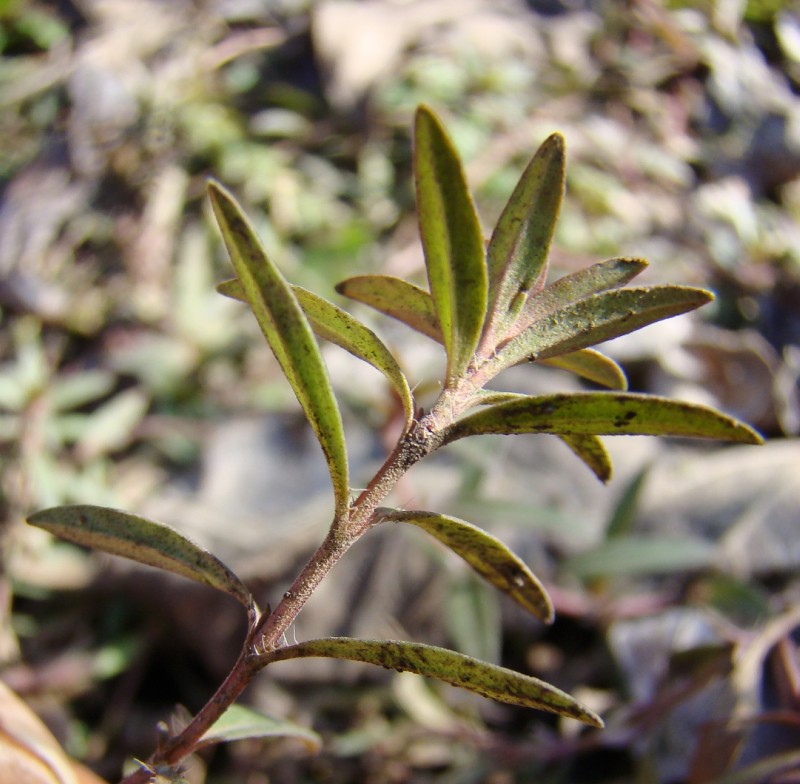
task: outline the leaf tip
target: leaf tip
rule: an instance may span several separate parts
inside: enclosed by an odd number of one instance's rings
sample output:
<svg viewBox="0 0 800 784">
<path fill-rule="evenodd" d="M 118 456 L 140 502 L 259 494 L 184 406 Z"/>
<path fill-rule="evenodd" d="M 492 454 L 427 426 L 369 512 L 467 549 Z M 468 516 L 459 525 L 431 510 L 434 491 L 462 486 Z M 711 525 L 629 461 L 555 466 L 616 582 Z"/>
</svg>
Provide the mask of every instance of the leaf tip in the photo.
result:
<svg viewBox="0 0 800 784">
<path fill-rule="evenodd" d="M 559 132 L 554 132 L 543 142 L 542 147 L 547 147 L 552 146 L 557 154 L 564 155 L 566 146 L 566 141 L 564 135 Z"/>
<path fill-rule="evenodd" d="M 751 445 L 762 445 L 765 443 L 765 439 L 758 431 L 746 424 L 739 422 L 738 425 L 738 438 L 736 439 L 739 443 Z"/>
</svg>

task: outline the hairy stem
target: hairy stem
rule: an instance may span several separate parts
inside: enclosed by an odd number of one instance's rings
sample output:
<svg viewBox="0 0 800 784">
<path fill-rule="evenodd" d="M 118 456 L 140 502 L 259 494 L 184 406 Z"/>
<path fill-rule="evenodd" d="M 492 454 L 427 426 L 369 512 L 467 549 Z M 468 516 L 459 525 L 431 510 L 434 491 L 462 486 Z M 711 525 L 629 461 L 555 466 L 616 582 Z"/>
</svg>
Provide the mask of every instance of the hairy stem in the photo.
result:
<svg viewBox="0 0 800 784">
<path fill-rule="evenodd" d="M 352 504 L 345 519 L 336 519 L 322 543 L 308 561 L 273 611 L 265 614 L 252 625 L 236 664 L 212 697 L 181 732 L 163 743 L 143 765 L 123 779 L 119 784 L 143 784 L 154 779 L 156 767 L 175 765 L 194 751 L 203 735 L 239 696 L 256 673 L 266 665 L 280 658 L 274 654 L 284 647 L 284 635 L 321 582 L 352 545 L 376 522 L 375 511 L 404 474 L 415 464 L 441 444 L 444 427 L 451 423 L 461 407 L 457 388 L 444 391 L 429 413 L 411 425 L 365 489 Z"/>
</svg>

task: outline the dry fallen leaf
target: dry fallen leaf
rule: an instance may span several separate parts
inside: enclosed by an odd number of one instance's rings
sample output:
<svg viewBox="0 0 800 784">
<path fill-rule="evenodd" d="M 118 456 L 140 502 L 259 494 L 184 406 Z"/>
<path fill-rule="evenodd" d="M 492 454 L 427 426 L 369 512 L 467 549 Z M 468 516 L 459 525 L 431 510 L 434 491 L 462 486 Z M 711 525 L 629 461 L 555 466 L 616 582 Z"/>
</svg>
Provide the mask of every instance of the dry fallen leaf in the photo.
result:
<svg viewBox="0 0 800 784">
<path fill-rule="evenodd" d="M 105 782 L 86 768 L 69 759 L 55 738 L 41 721 L 17 695 L 0 682 L 0 784 L 105 784 Z"/>
</svg>

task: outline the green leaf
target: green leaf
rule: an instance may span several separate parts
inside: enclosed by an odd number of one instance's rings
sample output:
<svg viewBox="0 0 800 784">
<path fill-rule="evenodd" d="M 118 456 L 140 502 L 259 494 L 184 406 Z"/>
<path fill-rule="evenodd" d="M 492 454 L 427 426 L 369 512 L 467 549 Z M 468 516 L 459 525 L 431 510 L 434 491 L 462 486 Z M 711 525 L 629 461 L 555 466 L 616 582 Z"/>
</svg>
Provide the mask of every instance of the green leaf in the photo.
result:
<svg viewBox="0 0 800 784">
<path fill-rule="evenodd" d="M 121 392 L 99 406 L 88 416 L 76 446 L 76 451 L 84 461 L 93 459 L 100 455 L 124 448 L 133 440 L 135 428 L 145 416 L 150 402 L 147 396 L 138 388 L 131 388 Z"/>
<path fill-rule="evenodd" d="M 606 527 L 606 538 L 613 538 L 627 534 L 631 529 L 633 525 L 637 508 L 640 502 L 646 479 L 649 473 L 650 467 L 646 466 L 635 474 L 625 487 L 621 496 Z"/>
<path fill-rule="evenodd" d="M 135 515 L 109 508 L 86 505 L 71 505 L 54 507 L 36 512 L 26 520 L 29 524 L 42 528 L 63 539 L 177 574 L 228 593 L 250 610 L 254 604 L 250 592 L 241 580 L 219 559 L 171 527 Z"/>
<path fill-rule="evenodd" d="M 493 232 L 487 251 L 489 273 L 490 329 L 502 336 L 506 325 L 511 322 L 524 303 L 529 292 L 542 286 L 547 270 L 547 260 L 564 192 L 565 176 L 564 138 L 559 134 L 552 134 L 540 147 L 527 167 L 503 211 Z"/>
<path fill-rule="evenodd" d="M 414 415 L 414 405 L 408 382 L 393 355 L 373 331 L 342 309 L 307 290 L 294 285 L 292 289 L 312 328 L 316 335 L 337 345 L 371 365 L 385 375 L 401 399 L 406 416 L 406 425 L 410 424 Z M 218 284 L 217 290 L 224 295 L 246 302 L 246 297 L 239 281 L 235 279 Z"/>
<path fill-rule="evenodd" d="M 311 328 L 291 287 L 268 257 L 254 229 L 231 195 L 217 183 L 209 182 L 209 196 L 234 268 L 252 310 L 267 341 L 296 395 L 323 449 L 332 479 L 337 517 L 344 517 L 349 506 L 349 487 L 347 458 L 341 416 L 333 393 L 329 376 Z"/>
<path fill-rule="evenodd" d="M 76 372 L 66 376 L 54 378 L 48 385 L 48 397 L 54 409 L 58 411 L 66 411 L 83 406 L 107 395 L 113 390 L 116 379 L 114 374 L 105 370 L 96 369 Z"/>
<path fill-rule="evenodd" d="M 561 434 L 559 438 L 585 463 L 601 482 L 607 483 L 612 478 L 612 465 L 610 457 L 601 439 L 594 435 L 578 434 L 567 435 Z"/>
<path fill-rule="evenodd" d="M 524 309 L 519 318 L 518 327 L 520 331 L 534 322 L 565 306 L 595 294 L 618 288 L 633 279 L 650 265 L 645 259 L 621 257 L 602 261 L 560 278 L 528 298 Z"/>
<path fill-rule="evenodd" d="M 762 443 L 761 437 L 749 426 L 708 407 L 643 394 L 606 392 L 586 392 L 523 397 L 500 403 L 468 415 L 449 427 L 443 440 L 445 444 L 467 436 L 491 434 L 552 433 L 563 435 L 650 435 L 709 438 L 753 444 Z"/>
<path fill-rule="evenodd" d="M 502 614 L 498 594 L 473 572 L 449 578 L 443 603 L 444 623 L 448 634 L 457 649 L 464 654 L 492 663 L 497 663 L 501 660 L 502 637 Z"/>
<path fill-rule="evenodd" d="M 603 723 L 599 716 L 569 695 L 553 686 L 533 677 L 491 664 L 442 648 L 418 643 L 386 640 L 367 640 L 348 638 L 329 638 L 309 641 L 270 652 L 264 663 L 304 657 L 322 657 L 342 659 L 373 664 L 401 672 L 411 672 L 436 679 L 498 701 L 518 706 L 541 709 L 579 720 L 596 727 L 602 727 Z"/>
<path fill-rule="evenodd" d="M 596 548 L 571 558 L 565 564 L 566 569 L 583 579 L 594 579 L 604 577 L 667 574 L 703 569 L 711 565 L 714 557 L 714 546 L 706 540 L 692 537 L 665 537 L 626 535 L 619 535 L 606 540 Z"/>
<path fill-rule="evenodd" d="M 487 306 L 487 275 L 482 231 L 457 153 L 440 122 L 429 108 L 422 106 L 417 111 L 415 124 L 414 167 L 419 225 L 430 289 L 444 338 L 448 358 L 447 379 L 450 383 L 460 377 L 474 355 L 483 324 Z"/>
<path fill-rule="evenodd" d="M 198 748 L 212 744 L 246 739 L 286 737 L 300 740 L 311 753 L 319 752 L 323 741 L 317 733 L 287 720 L 273 718 L 240 705 L 231 705 L 201 738 L 197 745 Z"/>
<path fill-rule="evenodd" d="M 540 360 L 544 364 L 566 370 L 595 383 L 610 389 L 625 391 L 628 387 L 627 378 L 623 370 L 615 361 L 596 350 L 586 348 L 574 352 Z"/>
<path fill-rule="evenodd" d="M 364 275 L 346 279 L 335 286 L 337 293 L 368 305 L 442 344 L 444 341 L 432 297 L 429 292 L 404 280 L 392 276 L 376 275 Z"/>
<path fill-rule="evenodd" d="M 429 533 L 462 558 L 481 576 L 502 591 L 528 611 L 547 624 L 553 621 L 553 608 L 545 589 L 520 558 L 507 548 L 502 542 L 476 526 L 460 519 L 430 512 L 418 511 L 404 511 L 384 509 L 379 511 L 380 522 L 404 522 L 418 526 Z"/>
<path fill-rule="evenodd" d="M 572 352 L 634 331 L 657 321 L 672 317 L 700 307 L 713 299 L 713 295 L 702 289 L 669 285 L 644 288 L 631 288 L 609 291 L 587 297 L 545 315 L 508 343 L 499 353 L 496 362 L 503 369 L 527 359 L 534 361 Z"/>
</svg>

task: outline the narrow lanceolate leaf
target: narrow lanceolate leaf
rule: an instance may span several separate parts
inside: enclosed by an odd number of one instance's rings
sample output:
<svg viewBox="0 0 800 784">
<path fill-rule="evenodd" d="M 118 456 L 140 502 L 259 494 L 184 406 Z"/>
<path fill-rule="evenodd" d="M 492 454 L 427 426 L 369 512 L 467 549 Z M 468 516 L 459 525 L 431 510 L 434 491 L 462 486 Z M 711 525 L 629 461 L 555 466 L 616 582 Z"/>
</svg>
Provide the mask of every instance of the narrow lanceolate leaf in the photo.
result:
<svg viewBox="0 0 800 784">
<path fill-rule="evenodd" d="M 476 526 L 460 519 L 430 512 L 414 511 L 384 510 L 380 516 L 382 522 L 406 522 L 422 528 L 467 562 L 477 573 L 545 623 L 551 623 L 553 619 L 553 607 L 544 587 L 523 562 L 499 540 Z"/>
<path fill-rule="evenodd" d="M 612 464 L 611 459 L 601 439 L 594 435 L 578 434 L 572 434 L 568 435 L 560 434 L 559 437 L 584 463 L 597 477 L 602 482 L 607 483 L 612 478 Z"/>
<path fill-rule="evenodd" d="M 177 574 L 215 588 L 231 595 L 249 609 L 253 606 L 252 596 L 241 580 L 219 559 L 169 526 L 114 509 L 87 505 L 71 505 L 51 508 L 34 513 L 26 520 L 29 524 L 42 528 L 63 539 Z"/>
<path fill-rule="evenodd" d="M 385 375 L 394 388 L 403 404 L 407 425 L 414 417 L 414 407 L 411 392 L 406 378 L 391 352 L 374 332 L 342 309 L 307 290 L 294 285 L 292 289 L 312 328 L 316 335 L 337 345 L 371 365 Z M 231 298 L 247 301 L 246 297 L 239 281 L 235 279 L 218 284 L 217 290 Z"/>
<path fill-rule="evenodd" d="M 621 287 L 642 272 L 649 264 L 645 259 L 621 257 L 605 260 L 560 278 L 528 298 L 523 311 L 519 317 L 516 329 L 520 331 L 539 319 L 565 306 L 595 294 Z"/>
<path fill-rule="evenodd" d="M 566 370 L 592 382 L 610 389 L 624 391 L 628 388 L 627 378 L 623 370 L 614 360 L 595 350 L 589 348 L 541 360 L 543 364 Z"/>
<path fill-rule="evenodd" d="M 490 322 L 486 327 L 502 335 L 504 325 L 511 321 L 524 303 L 527 294 L 542 287 L 546 275 L 548 254 L 563 196 L 565 179 L 564 140 L 560 134 L 552 134 L 540 147 L 527 167 L 502 213 L 490 240 L 487 252 L 489 279 Z"/>
<path fill-rule="evenodd" d="M 566 434 L 560 433 L 556 434 L 584 463 L 597 477 L 601 481 L 605 483 L 611 480 L 612 474 L 612 464 L 611 459 L 601 439 L 595 435 L 587 434 Z M 529 396 L 518 393 L 499 392 L 492 390 L 480 390 L 476 396 L 476 404 L 486 406 L 495 405 L 508 402 L 530 400 Z"/>
<path fill-rule="evenodd" d="M 202 737 L 196 747 L 206 746 L 216 743 L 247 739 L 259 739 L 285 737 L 296 739 L 302 742 L 310 753 L 315 753 L 320 750 L 322 743 L 320 736 L 315 732 L 284 719 L 276 719 L 240 705 L 231 705 Z"/>
<path fill-rule="evenodd" d="M 499 368 L 504 368 L 527 359 L 533 361 L 572 352 L 631 332 L 655 322 L 693 310 L 712 300 L 714 296 L 702 289 L 677 286 L 657 286 L 645 288 L 628 288 L 600 293 L 572 303 L 541 318 L 512 340 L 499 352 L 496 361 Z"/>
<path fill-rule="evenodd" d="M 457 153 L 440 122 L 429 108 L 423 106 L 417 111 L 415 124 L 414 169 L 419 225 L 430 289 L 443 335 L 448 358 L 447 374 L 448 382 L 457 379 L 468 365 L 476 349 L 487 307 L 487 275 L 482 231 Z"/>
<path fill-rule="evenodd" d="M 607 392 L 587 392 L 525 397 L 503 402 L 473 413 L 454 423 L 445 433 L 444 444 L 464 437 L 483 434 L 551 433 L 565 435 L 651 435 L 708 438 L 752 444 L 762 443 L 761 437 L 747 425 L 710 408 L 649 395 Z"/>
<path fill-rule="evenodd" d="M 349 505 L 348 466 L 341 417 L 332 389 L 328 373 L 310 326 L 291 287 L 268 257 L 252 226 L 231 195 L 216 183 L 210 182 L 209 196 L 234 268 L 252 310 L 269 345 L 294 391 L 321 445 L 327 461 L 333 484 L 337 514 L 343 517 Z"/>
<path fill-rule="evenodd" d="M 336 291 L 340 294 L 368 305 L 385 314 L 400 321 L 408 326 L 442 344 L 444 341 L 432 297 L 429 292 L 402 279 L 390 276 L 376 275 L 366 275 L 349 278 L 336 285 Z"/>
<path fill-rule="evenodd" d="M 348 638 L 329 638 L 309 641 L 270 652 L 267 661 L 276 661 L 304 657 L 326 657 L 369 663 L 402 672 L 411 672 L 436 679 L 498 701 L 518 706 L 541 709 L 572 718 L 600 728 L 604 724 L 599 716 L 566 693 L 541 680 L 442 648 L 417 643 L 385 640 L 367 640 Z"/>
</svg>

